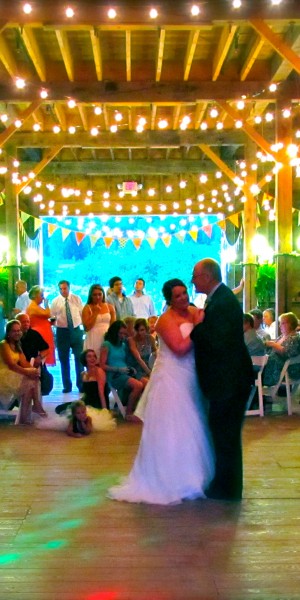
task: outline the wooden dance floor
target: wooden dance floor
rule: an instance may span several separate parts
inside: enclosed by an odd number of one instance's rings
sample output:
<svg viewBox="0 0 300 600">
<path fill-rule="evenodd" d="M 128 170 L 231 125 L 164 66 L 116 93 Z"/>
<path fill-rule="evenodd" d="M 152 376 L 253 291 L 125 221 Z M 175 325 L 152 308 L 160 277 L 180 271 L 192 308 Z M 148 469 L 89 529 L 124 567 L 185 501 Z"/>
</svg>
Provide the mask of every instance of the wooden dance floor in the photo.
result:
<svg viewBox="0 0 300 600">
<path fill-rule="evenodd" d="M 293 600 L 300 600 L 300 413 L 288 418 L 277 405 L 276 410 L 263 418 L 247 417 L 244 429 L 245 492 L 241 504 L 206 501 L 187 502 L 177 506 L 163 507 L 117 503 L 106 498 L 106 489 L 128 472 L 137 448 L 141 431 L 141 426 L 118 421 L 116 432 L 96 433 L 85 439 L 73 439 L 60 432 L 43 431 L 27 426 L 16 427 L 9 421 L 0 421 L 1 483 L 0 559 L 0 600 Z M 47 399 L 46 406 L 50 411 L 61 401 L 60 384 L 57 380 L 56 389 Z"/>
</svg>

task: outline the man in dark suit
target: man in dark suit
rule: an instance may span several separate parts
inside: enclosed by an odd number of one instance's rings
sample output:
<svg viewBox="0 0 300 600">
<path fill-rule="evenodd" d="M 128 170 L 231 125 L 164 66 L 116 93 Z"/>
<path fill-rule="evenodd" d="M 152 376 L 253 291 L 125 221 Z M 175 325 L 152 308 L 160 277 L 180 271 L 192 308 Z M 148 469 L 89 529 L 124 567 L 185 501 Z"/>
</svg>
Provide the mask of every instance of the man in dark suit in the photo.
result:
<svg viewBox="0 0 300 600">
<path fill-rule="evenodd" d="M 196 368 L 201 388 L 209 403 L 209 423 L 215 448 L 216 462 L 215 476 L 206 493 L 207 497 L 215 499 L 238 500 L 242 499 L 243 476 L 241 432 L 245 409 L 253 378 L 252 362 L 244 342 L 243 331 L 243 312 L 234 294 L 222 281 L 220 265 L 212 259 L 203 259 L 195 265 L 192 278 L 196 291 L 207 294 L 204 319 L 194 329 L 191 334 L 195 351 Z"/>
</svg>

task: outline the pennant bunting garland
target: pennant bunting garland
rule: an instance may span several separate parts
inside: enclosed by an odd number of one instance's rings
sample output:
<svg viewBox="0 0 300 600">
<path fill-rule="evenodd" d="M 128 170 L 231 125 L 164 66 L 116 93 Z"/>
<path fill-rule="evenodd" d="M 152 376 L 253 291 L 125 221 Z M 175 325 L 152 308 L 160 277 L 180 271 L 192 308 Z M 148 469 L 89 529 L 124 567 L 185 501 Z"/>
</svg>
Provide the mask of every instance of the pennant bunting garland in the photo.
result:
<svg viewBox="0 0 300 600">
<path fill-rule="evenodd" d="M 114 240 L 114 238 L 110 237 L 105 237 L 107 236 L 103 237 L 103 240 L 106 248 L 108 249 L 112 244 Z"/>
<path fill-rule="evenodd" d="M 75 234 L 75 238 L 78 246 L 80 245 L 83 240 L 86 236 L 84 233 L 76 231 Z"/>
<path fill-rule="evenodd" d="M 163 234 L 161 239 L 162 239 L 163 242 L 166 247 L 169 247 L 171 243 L 172 238 L 171 235 L 172 234 Z"/>
<path fill-rule="evenodd" d="M 62 240 L 65 241 L 66 238 L 70 235 L 71 231 L 71 230 L 64 228 L 62 228 L 61 231 L 62 236 Z"/>
<path fill-rule="evenodd" d="M 190 236 L 194 242 L 197 242 L 198 234 L 198 229 L 197 231 L 193 230 L 191 230 L 187 232 Z"/>
<path fill-rule="evenodd" d="M 206 225 L 201 228 L 208 237 L 211 238 L 212 236 L 212 225 Z"/>
<path fill-rule="evenodd" d="M 141 247 L 142 240 L 139 238 L 132 238 L 132 242 L 134 246 L 137 250 Z"/>
<path fill-rule="evenodd" d="M 50 223 L 48 223 L 48 237 L 51 237 L 58 228 L 58 225 Z"/>
</svg>

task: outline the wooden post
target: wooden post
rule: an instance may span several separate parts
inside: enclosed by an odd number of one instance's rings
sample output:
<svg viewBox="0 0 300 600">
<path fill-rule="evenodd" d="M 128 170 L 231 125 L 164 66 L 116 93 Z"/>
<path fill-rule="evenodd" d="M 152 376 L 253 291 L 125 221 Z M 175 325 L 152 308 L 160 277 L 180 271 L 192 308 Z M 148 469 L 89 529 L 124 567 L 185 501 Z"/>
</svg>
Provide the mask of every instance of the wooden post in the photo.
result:
<svg viewBox="0 0 300 600">
<path fill-rule="evenodd" d="M 9 247 L 7 264 L 8 270 L 8 314 L 10 314 L 15 302 L 15 291 L 14 289 L 15 283 L 20 277 L 20 265 L 21 261 L 20 248 L 20 239 L 18 219 L 19 219 L 19 203 L 18 196 L 15 192 L 15 187 L 12 181 L 12 172 L 14 171 L 13 162 L 14 158 L 13 156 L 14 150 L 11 146 L 9 150 L 9 155 L 7 159 L 7 172 L 5 176 L 5 202 L 6 224 L 6 234 L 9 240 Z"/>
<path fill-rule="evenodd" d="M 276 322 L 278 322 L 278 316 L 283 312 L 291 310 L 290 305 L 289 291 L 291 288 L 292 268 L 295 258 L 291 254 L 293 249 L 292 230 L 292 168 L 290 165 L 290 158 L 285 153 L 288 145 L 292 143 L 291 119 L 283 119 L 282 112 L 282 105 L 278 102 L 276 113 L 276 126 L 277 142 L 281 142 L 285 145 L 283 150 L 284 156 L 283 165 L 276 175 L 276 196 L 275 203 L 276 211 L 275 234 L 276 287 Z"/>
<path fill-rule="evenodd" d="M 257 275 L 257 269 L 256 256 L 252 247 L 252 241 L 256 232 L 256 224 L 257 216 L 256 205 L 257 201 L 255 196 L 250 191 L 250 187 L 257 182 L 256 176 L 256 172 L 248 170 L 247 179 L 246 177 L 247 190 L 245 194 L 246 198 L 246 202 L 244 204 L 244 213 L 243 218 L 244 222 L 243 275 L 245 281 L 243 301 L 243 306 L 245 313 L 256 307 L 257 303 L 255 292 L 255 287 Z M 255 159 L 255 144 L 249 140 L 246 150 L 246 159 L 249 166 Z"/>
</svg>

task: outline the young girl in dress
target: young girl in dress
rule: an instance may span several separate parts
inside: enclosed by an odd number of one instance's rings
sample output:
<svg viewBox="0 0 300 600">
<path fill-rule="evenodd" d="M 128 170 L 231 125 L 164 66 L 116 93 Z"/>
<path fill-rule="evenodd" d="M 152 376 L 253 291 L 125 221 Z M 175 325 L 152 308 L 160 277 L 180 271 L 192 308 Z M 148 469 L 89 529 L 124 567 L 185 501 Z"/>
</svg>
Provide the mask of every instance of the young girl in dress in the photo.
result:
<svg viewBox="0 0 300 600">
<path fill-rule="evenodd" d="M 71 415 L 69 424 L 67 428 L 67 434 L 72 437 L 80 438 L 86 435 L 88 435 L 93 431 L 92 420 L 87 414 L 86 405 L 82 400 L 72 402 L 71 407 Z"/>
</svg>

